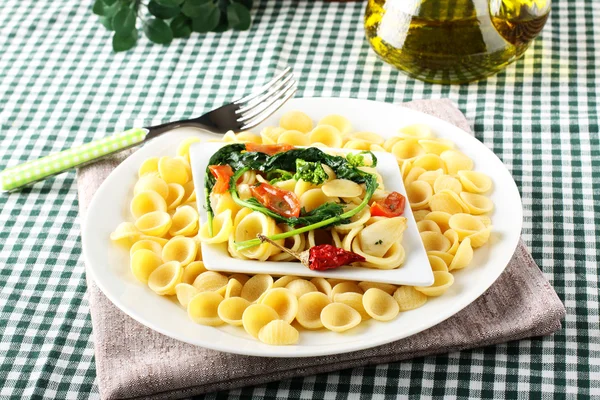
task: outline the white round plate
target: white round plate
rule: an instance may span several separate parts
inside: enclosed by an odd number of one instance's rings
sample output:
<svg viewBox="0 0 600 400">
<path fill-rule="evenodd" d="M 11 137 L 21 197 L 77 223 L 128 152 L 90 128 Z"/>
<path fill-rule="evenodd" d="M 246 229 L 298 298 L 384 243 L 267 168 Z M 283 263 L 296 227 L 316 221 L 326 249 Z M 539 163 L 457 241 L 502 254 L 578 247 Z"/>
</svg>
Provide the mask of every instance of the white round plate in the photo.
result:
<svg viewBox="0 0 600 400">
<path fill-rule="evenodd" d="M 495 184 L 491 197 L 496 206 L 492 216 L 493 232 L 489 243 L 476 251 L 470 267 L 455 273 L 455 283 L 443 296 L 430 299 L 423 307 L 400 314 L 395 320 L 385 323 L 370 320 L 343 334 L 326 331 L 302 331 L 297 346 L 270 346 L 253 339 L 240 328 L 228 326 L 216 328 L 194 324 L 188 317 L 185 310 L 173 300 L 157 295 L 134 278 L 129 269 L 129 255 L 127 250 L 113 244 L 108 237 L 121 221 L 132 221 L 128 210 L 139 165 L 146 159 L 153 156 L 174 155 L 178 144 L 183 138 L 194 135 L 205 138 L 216 137 L 193 129 L 180 129 L 166 134 L 152 141 L 133 154 L 114 170 L 97 191 L 90 205 L 82 229 L 82 245 L 88 272 L 107 297 L 121 310 L 139 322 L 167 336 L 196 345 L 221 351 L 256 356 L 281 357 L 303 357 L 329 355 L 360 350 L 395 341 L 420 332 L 447 319 L 471 303 L 487 290 L 504 270 L 517 247 L 522 225 L 522 208 L 518 189 L 509 172 L 495 154 L 471 135 L 440 119 L 391 104 L 364 100 L 333 98 L 301 98 L 292 100 L 265 122 L 263 126 L 276 125 L 283 112 L 296 109 L 305 112 L 316 121 L 328 114 L 339 114 L 348 117 L 356 131 L 372 131 L 389 138 L 403 126 L 416 123 L 428 124 L 438 136 L 452 140 L 459 149 L 475 161 L 475 170 L 488 174 Z M 259 133 L 262 126 L 254 130 Z"/>
</svg>

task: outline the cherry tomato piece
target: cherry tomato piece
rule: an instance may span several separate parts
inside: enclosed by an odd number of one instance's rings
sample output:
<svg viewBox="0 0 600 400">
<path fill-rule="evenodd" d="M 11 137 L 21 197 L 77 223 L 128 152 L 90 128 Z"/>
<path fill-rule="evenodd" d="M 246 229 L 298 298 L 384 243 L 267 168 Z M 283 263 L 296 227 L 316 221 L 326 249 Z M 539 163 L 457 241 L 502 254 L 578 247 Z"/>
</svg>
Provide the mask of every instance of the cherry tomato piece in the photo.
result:
<svg viewBox="0 0 600 400">
<path fill-rule="evenodd" d="M 390 218 L 399 216 L 403 214 L 405 206 L 406 199 L 403 195 L 397 192 L 391 192 L 384 200 L 376 201 L 371 205 L 370 211 L 372 216 L 381 216 Z"/>
<path fill-rule="evenodd" d="M 286 218 L 297 217 L 300 215 L 300 204 L 298 198 L 294 192 L 289 191 L 275 187 L 266 183 L 260 183 L 259 185 L 251 187 L 251 193 L 260 203 L 272 211 Z"/>
<path fill-rule="evenodd" d="M 288 151 L 294 149 L 294 146 L 287 144 L 277 144 L 263 145 L 250 142 L 246 144 L 246 151 L 251 152 L 259 152 L 264 153 L 271 156 L 278 153 Z"/>
<path fill-rule="evenodd" d="M 217 181 L 213 188 L 213 192 L 219 194 L 226 193 L 229 189 L 230 178 L 234 175 L 232 168 L 228 165 L 212 165 L 208 167 L 210 171 Z"/>
</svg>

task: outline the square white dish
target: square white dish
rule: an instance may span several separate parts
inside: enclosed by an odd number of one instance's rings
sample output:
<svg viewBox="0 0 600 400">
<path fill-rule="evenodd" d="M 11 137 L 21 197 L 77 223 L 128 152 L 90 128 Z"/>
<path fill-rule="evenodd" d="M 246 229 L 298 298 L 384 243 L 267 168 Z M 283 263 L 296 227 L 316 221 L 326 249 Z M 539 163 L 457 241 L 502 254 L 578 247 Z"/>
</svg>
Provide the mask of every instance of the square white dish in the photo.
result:
<svg viewBox="0 0 600 400">
<path fill-rule="evenodd" d="M 399 285 L 426 286 L 432 285 L 434 279 L 425 249 L 420 238 L 419 232 L 410 206 L 407 201 L 403 215 L 407 220 L 407 228 L 404 233 L 402 244 L 406 253 L 406 258 L 402 266 L 395 269 L 385 270 L 365 268 L 351 265 L 325 271 L 317 271 L 311 270 L 299 262 L 294 262 L 243 260 L 234 258 L 229 254 L 226 243 L 214 244 L 202 243 L 203 260 L 206 268 L 210 270 L 234 273 L 257 274 L 268 274 L 277 276 L 290 275 L 309 277 L 320 277 L 361 281 L 381 282 Z M 219 149 L 228 143 L 195 143 L 190 148 L 190 157 L 194 184 L 196 188 L 203 188 L 207 168 L 210 157 Z M 406 193 L 396 159 L 391 153 L 375 152 L 378 162 L 376 169 L 382 176 L 386 191 L 397 191 L 406 197 Z M 202 223 L 207 221 L 205 198 L 202 190 L 198 190 L 197 200 L 199 213 Z M 334 149 L 334 151 L 348 153 L 348 149 Z"/>
</svg>

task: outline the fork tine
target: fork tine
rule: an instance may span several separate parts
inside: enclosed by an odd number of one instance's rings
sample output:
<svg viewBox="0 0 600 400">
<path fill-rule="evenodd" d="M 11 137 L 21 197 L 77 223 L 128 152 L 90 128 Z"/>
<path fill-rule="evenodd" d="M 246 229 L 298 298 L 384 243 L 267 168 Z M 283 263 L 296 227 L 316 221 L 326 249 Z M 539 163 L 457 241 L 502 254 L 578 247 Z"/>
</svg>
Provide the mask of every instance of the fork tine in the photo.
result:
<svg viewBox="0 0 600 400">
<path fill-rule="evenodd" d="M 245 130 L 253 128 L 261 123 L 274 113 L 280 108 L 292 97 L 293 97 L 297 90 L 297 87 L 295 83 L 285 92 L 283 92 L 283 98 L 271 105 L 271 107 L 260 114 L 254 119 L 248 122 L 240 128 L 241 130 Z"/>
<path fill-rule="evenodd" d="M 253 99 L 269 90 L 272 86 L 276 84 L 283 76 L 287 74 L 291 71 L 291 67 L 287 66 L 281 73 L 279 73 L 276 77 L 272 79 L 255 92 L 248 95 L 237 100 L 232 103 L 235 104 L 240 104 L 248 102 Z"/>
<path fill-rule="evenodd" d="M 293 73 L 289 73 L 283 80 L 279 80 L 276 84 L 265 93 L 263 93 L 258 96 L 239 108 L 236 112 L 238 114 L 242 114 L 242 115 L 258 106 L 275 94 L 291 80 L 293 79 Z"/>
<path fill-rule="evenodd" d="M 238 122 L 243 122 L 252 119 L 266 110 L 293 86 L 297 85 L 296 84 L 295 80 L 291 80 L 289 83 L 280 90 L 264 100 L 261 104 L 256 107 L 249 112 L 238 118 Z"/>
</svg>

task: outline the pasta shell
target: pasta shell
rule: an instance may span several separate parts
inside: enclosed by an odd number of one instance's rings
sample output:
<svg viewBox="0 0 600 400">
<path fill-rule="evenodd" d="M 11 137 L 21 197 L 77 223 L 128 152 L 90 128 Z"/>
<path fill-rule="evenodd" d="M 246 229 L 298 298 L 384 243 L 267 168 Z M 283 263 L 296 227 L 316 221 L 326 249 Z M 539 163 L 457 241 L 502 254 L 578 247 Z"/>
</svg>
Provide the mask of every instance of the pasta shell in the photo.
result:
<svg viewBox="0 0 600 400">
<path fill-rule="evenodd" d="M 185 194 L 185 190 L 183 186 L 179 184 L 175 183 L 169 183 L 168 185 L 169 191 L 166 200 L 167 210 L 173 210 L 177 208 L 182 202 L 184 198 Z"/>
<path fill-rule="evenodd" d="M 243 286 L 243 284 L 238 281 L 238 280 L 234 278 L 230 278 L 227 284 L 224 298 L 239 297 L 240 297 Z"/>
<path fill-rule="evenodd" d="M 471 193 L 467 192 L 461 192 L 460 195 L 461 198 L 466 205 L 470 213 L 474 215 L 478 215 L 482 214 L 489 213 L 493 210 L 494 205 L 492 201 L 488 197 L 478 194 Z"/>
<path fill-rule="evenodd" d="M 274 309 L 277 313 L 280 319 L 290 323 L 295 319 L 298 311 L 298 300 L 294 293 L 292 293 L 289 289 L 283 288 L 275 288 L 267 291 L 261 300 L 261 304 L 264 304 Z"/>
<path fill-rule="evenodd" d="M 187 306 L 188 316 L 196 323 L 211 326 L 218 326 L 223 324 L 225 322 L 218 316 L 218 308 L 223 299 L 223 298 L 220 294 L 213 292 L 202 292 L 191 299 Z"/>
<path fill-rule="evenodd" d="M 445 212 L 449 214 L 465 213 L 468 212 L 468 208 L 456 193 L 450 190 L 443 190 L 431 196 L 429 202 L 429 206 L 432 211 L 438 211 Z"/>
<path fill-rule="evenodd" d="M 455 231 L 458 234 L 459 240 L 463 240 L 467 236 L 474 234 L 487 228 L 480 219 L 476 217 L 466 213 L 458 213 L 453 215 L 449 220 L 449 227 Z"/>
<path fill-rule="evenodd" d="M 117 227 L 110 235 L 110 240 L 118 242 L 127 245 L 133 245 L 136 241 L 140 239 L 142 234 L 135 224 L 128 222 L 121 222 Z"/>
<path fill-rule="evenodd" d="M 323 118 L 319 121 L 317 125 L 327 125 L 335 127 L 341 134 L 346 134 L 351 132 L 352 128 L 351 122 L 346 118 L 340 115 L 331 114 L 333 115 L 328 115 Z"/>
<path fill-rule="evenodd" d="M 163 248 L 162 253 L 162 257 L 165 262 L 172 261 L 178 261 L 182 266 L 186 266 L 192 262 L 196 257 L 198 246 L 197 242 L 190 238 L 182 236 L 177 236 L 169 240 L 169 241 Z"/>
<path fill-rule="evenodd" d="M 304 133 L 297 130 L 287 130 L 281 134 L 277 139 L 277 143 L 282 144 L 289 144 L 295 146 L 309 146 L 310 142 L 308 135 Z"/>
<path fill-rule="evenodd" d="M 299 277 L 295 276 L 286 275 L 276 279 L 273 285 L 273 288 L 284 287 L 289 283 L 294 280 L 299 279 Z"/>
<path fill-rule="evenodd" d="M 304 279 L 296 279 L 289 282 L 285 287 L 291 291 L 295 296 L 299 298 L 305 294 L 312 292 L 318 292 L 316 286 L 310 282 Z"/>
<path fill-rule="evenodd" d="M 177 298 L 180 304 L 187 309 L 187 307 L 192 298 L 198 294 L 199 292 L 195 287 L 189 284 L 184 283 L 180 283 L 175 286 L 175 290 Z"/>
<path fill-rule="evenodd" d="M 163 264 L 162 259 L 154 252 L 150 250 L 144 249 L 139 249 L 131 255 L 131 259 L 130 264 L 132 273 L 140 282 L 147 283 L 150 275 L 156 268 Z"/>
<path fill-rule="evenodd" d="M 472 171 L 468 171 L 462 170 L 457 173 L 460 180 L 464 189 L 469 192 L 481 194 L 489 191 L 492 187 L 492 180 L 485 174 L 480 172 Z"/>
<path fill-rule="evenodd" d="M 365 141 L 371 144 L 375 144 L 381 146 L 383 146 L 385 140 L 381 135 L 371 132 L 356 132 L 349 135 L 348 136 L 349 138 L 361 140 Z M 382 148 L 384 152 L 386 150 Z"/>
<path fill-rule="evenodd" d="M 394 292 L 393 296 L 399 306 L 399 311 L 407 311 L 412 310 L 418 308 L 422 306 L 426 303 L 428 299 L 426 295 L 414 289 L 414 287 L 408 286 L 401 286 Z"/>
<path fill-rule="evenodd" d="M 310 132 L 309 137 L 310 143 L 319 142 L 330 148 L 338 148 L 342 147 L 342 135 L 338 129 L 331 125 L 327 125 L 319 124 Z"/>
<path fill-rule="evenodd" d="M 228 241 L 229 238 L 233 230 L 233 226 L 231 210 L 225 210 L 225 211 L 217 215 L 213 218 L 213 234 L 211 237 L 208 228 L 208 222 L 202 225 L 198 233 L 200 240 L 207 243 L 222 243 Z"/>
<path fill-rule="evenodd" d="M 244 328 L 252 337 L 257 338 L 260 330 L 271 321 L 279 319 L 277 312 L 267 305 L 261 304 L 252 304 L 245 309 L 242 316 L 242 323 Z"/>
<path fill-rule="evenodd" d="M 134 195 L 138 194 L 145 191 L 152 191 L 158 193 L 163 199 L 167 198 L 169 190 L 167 183 L 156 175 L 154 174 L 146 174 L 140 178 L 137 182 L 134 187 Z"/>
<path fill-rule="evenodd" d="M 342 303 L 331 303 L 324 307 L 320 314 L 321 321 L 324 327 L 332 331 L 339 332 L 343 332 L 355 327 L 361 322 L 361 316 L 354 308 Z"/>
<path fill-rule="evenodd" d="M 433 255 L 428 255 L 428 258 L 432 271 L 448 271 L 448 266 L 445 261 L 441 258 L 437 256 Z"/>
<path fill-rule="evenodd" d="M 265 274 L 259 274 L 251 277 L 243 286 L 241 293 L 241 297 L 247 300 L 252 303 L 256 301 L 264 294 L 273 286 L 273 280 L 272 276 Z"/>
<path fill-rule="evenodd" d="M 150 250 L 154 252 L 157 256 L 161 257 L 162 255 L 162 246 L 158 243 L 154 241 L 145 239 L 146 240 L 140 240 L 134 243 L 130 249 L 130 255 L 132 256 L 135 251 L 142 249 Z"/>
<path fill-rule="evenodd" d="M 196 235 L 198 228 L 198 223 L 199 219 L 198 212 L 193 208 L 189 206 L 182 206 L 177 209 L 172 217 L 172 225 L 169 232 L 172 236 L 192 236 Z"/>
<path fill-rule="evenodd" d="M 153 157 L 146 159 L 141 165 L 138 170 L 138 176 L 141 177 L 145 175 L 145 174 L 158 172 L 158 164 L 159 158 L 157 157 Z"/>
<path fill-rule="evenodd" d="M 440 229 L 441 233 L 444 233 L 449 227 L 449 221 L 452 215 L 448 213 L 440 211 L 432 211 L 425 215 L 424 218 L 426 220 L 430 220 L 436 223 Z"/>
<path fill-rule="evenodd" d="M 434 279 L 434 284 L 430 286 L 426 287 L 415 287 L 415 291 L 416 290 L 430 297 L 436 297 L 441 295 L 447 291 L 454 281 L 454 277 L 451 273 L 443 271 L 433 271 Z"/>
<path fill-rule="evenodd" d="M 130 207 L 130 211 L 134 218 L 138 218 L 146 214 L 156 211 L 167 212 L 167 205 L 164 198 L 159 194 L 157 192 L 153 191 L 146 190 L 135 195 L 131 202 Z"/>
<path fill-rule="evenodd" d="M 360 286 L 359 287 L 357 283 L 350 281 L 346 281 L 338 283 L 334 286 L 333 287 L 330 296 L 331 299 L 335 298 L 336 295 L 341 293 L 352 292 L 361 294 L 364 292 L 363 291 Z"/>
<path fill-rule="evenodd" d="M 302 112 L 298 111 L 288 111 L 280 118 L 279 125 L 283 128 L 287 130 L 296 130 L 301 132 L 306 133 L 312 130 L 313 125 L 313 121 L 309 116 Z"/>
<path fill-rule="evenodd" d="M 334 179 L 322 185 L 321 189 L 326 196 L 333 197 L 342 197 L 347 198 L 360 196 L 362 193 L 362 187 L 356 183 L 350 180 L 344 179 Z"/>
<path fill-rule="evenodd" d="M 366 291 L 371 288 L 377 288 L 389 294 L 393 294 L 397 287 L 396 285 L 386 283 L 374 282 L 362 281 L 364 282 L 359 282 L 358 285 L 363 291 Z"/>
<path fill-rule="evenodd" d="M 307 293 L 301 296 L 298 300 L 298 311 L 296 319 L 301 326 L 308 329 L 318 329 L 324 326 L 323 325 L 320 316 L 322 310 L 331 302 L 328 296 L 322 293 L 314 291 L 316 292 Z"/>
<path fill-rule="evenodd" d="M 434 221 L 425 219 L 418 222 L 417 223 L 417 227 L 420 233 L 421 232 L 430 231 L 440 233 L 442 233 L 440 228 Z"/>
<path fill-rule="evenodd" d="M 415 138 L 419 139 L 428 138 L 432 136 L 432 132 L 430 127 L 424 124 L 413 124 L 404 127 L 399 130 L 398 136 L 406 138 Z"/>
<path fill-rule="evenodd" d="M 363 305 L 367 313 L 374 319 L 381 321 L 389 321 L 395 318 L 399 312 L 399 305 L 395 299 L 392 296 L 380 289 L 374 288 L 369 288 L 363 295 Z"/>
<path fill-rule="evenodd" d="M 170 261 L 156 268 L 148 277 L 148 286 L 155 292 L 160 295 L 174 295 L 176 285 L 180 283 L 183 273 L 183 269 L 180 263 L 176 261 Z"/>
<path fill-rule="evenodd" d="M 329 296 L 332 290 L 331 284 L 324 278 L 320 277 L 315 277 L 310 280 L 311 283 L 316 287 L 318 291 L 325 294 Z"/>
<path fill-rule="evenodd" d="M 406 188 L 407 195 L 412 209 L 417 210 L 423 209 L 428 207 L 433 195 L 433 190 L 431 186 L 425 181 L 416 180 L 409 184 Z"/>
<path fill-rule="evenodd" d="M 182 278 L 182 282 L 188 284 L 192 285 L 196 278 L 202 273 L 207 271 L 202 261 L 195 261 L 188 264 L 184 269 Z"/>
<path fill-rule="evenodd" d="M 224 287 L 228 284 L 228 278 L 220 273 L 213 271 L 207 271 L 202 273 L 194 280 L 193 285 L 199 292 L 212 291 L 217 291 Z"/>
<path fill-rule="evenodd" d="M 471 245 L 471 241 L 469 238 L 465 238 L 460 244 L 457 249 L 452 261 L 448 267 L 448 271 L 452 271 L 454 270 L 461 269 L 469 265 L 472 260 L 473 256 L 473 249 Z"/>
<path fill-rule="evenodd" d="M 185 158 L 189 163 L 190 161 L 189 152 L 190 146 L 194 143 L 202 142 L 201 141 L 201 139 L 197 137 L 189 137 L 185 139 L 184 139 L 179 145 L 176 152 L 178 157 L 179 156 Z"/>
<path fill-rule="evenodd" d="M 437 251 L 446 252 L 450 249 L 451 245 L 450 240 L 442 234 L 435 232 L 427 231 L 420 233 L 421 239 L 426 250 L 427 251 Z"/>
<path fill-rule="evenodd" d="M 219 318 L 228 324 L 236 326 L 242 326 L 243 322 L 242 321 L 243 314 L 248 307 L 249 307 L 251 303 L 244 299 L 240 297 L 232 297 L 226 298 L 219 304 L 217 311 Z"/>
<path fill-rule="evenodd" d="M 449 190 L 454 192 L 460 194 L 462 190 L 462 185 L 459 180 L 451 176 L 447 175 L 441 175 L 435 180 L 433 187 L 435 193 L 438 193 L 444 190 Z"/>
<path fill-rule="evenodd" d="M 258 336 L 259 340 L 270 345 L 291 345 L 297 343 L 299 339 L 299 332 L 287 322 L 279 320 L 275 320 L 270 322 L 260 329 Z"/>
<path fill-rule="evenodd" d="M 146 235 L 153 236 L 161 237 L 165 235 L 170 228 L 172 223 L 170 215 L 168 213 L 161 211 L 154 211 L 143 215 L 135 221 L 135 225 L 140 232 Z"/>
<path fill-rule="evenodd" d="M 465 170 L 473 170 L 473 162 L 471 159 L 461 152 L 456 150 L 448 150 L 440 153 L 440 158 L 445 162 L 447 169 L 447 173 L 450 175 L 457 175 L 458 171 Z"/>
<path fill-rule="evenodd" d="M 444 161 L 438 155 L 432 154 L 423 154 L 413 160 L 413 168 L 417 167 L 421 167 L 427 171 L 433 171 L 441 169 L 442 171 L 446 171 L 446 166 Z M 421 145 L 417 143 L 417 145 Z"/>
<path fill-rule="evenodd" d="M 161 157 L 158 162 L 158 170 L 161 177 L 165 182 L 170 183 L 175 183 L 181 185 L 183 185 L 191 179 L 191 175 L 188 172 L 188 168 L 182 159 L 167 157 Z"/>
<path fill-rule="evenodd" d="M 362 322 L 371 318 L 364 308 L 363 301 L 363 294 L 352 292 L 346 292 L 337 294 L 336 294 L 334 298 L 334 302 L 344 304 L 349 306 L 356 310 L 360 314 Z"/>
</svg>

